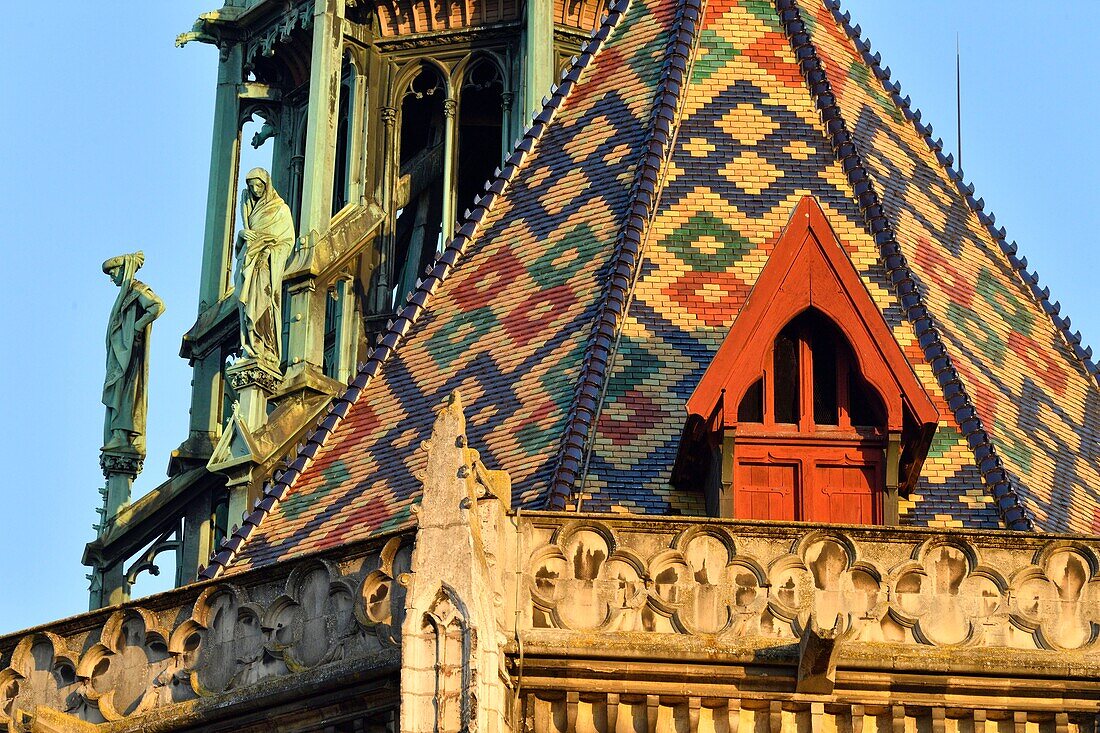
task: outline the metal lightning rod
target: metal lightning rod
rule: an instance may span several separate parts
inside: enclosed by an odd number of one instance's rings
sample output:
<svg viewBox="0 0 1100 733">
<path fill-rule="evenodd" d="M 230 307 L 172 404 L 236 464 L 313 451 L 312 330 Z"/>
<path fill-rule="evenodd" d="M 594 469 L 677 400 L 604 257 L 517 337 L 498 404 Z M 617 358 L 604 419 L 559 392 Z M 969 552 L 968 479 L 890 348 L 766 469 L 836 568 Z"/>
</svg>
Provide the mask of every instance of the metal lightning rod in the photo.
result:
<svg viewBox="0 0 1100 733">
<path fill-rule="evenodd" d="M 962 117 L 961 112 L 961 58 L 958 32 L 956 35 L 956 96 L 957 118 L 957 141 L 958 163 L 958 170 L 961 176 L 963 169 Z"/>
</svg>

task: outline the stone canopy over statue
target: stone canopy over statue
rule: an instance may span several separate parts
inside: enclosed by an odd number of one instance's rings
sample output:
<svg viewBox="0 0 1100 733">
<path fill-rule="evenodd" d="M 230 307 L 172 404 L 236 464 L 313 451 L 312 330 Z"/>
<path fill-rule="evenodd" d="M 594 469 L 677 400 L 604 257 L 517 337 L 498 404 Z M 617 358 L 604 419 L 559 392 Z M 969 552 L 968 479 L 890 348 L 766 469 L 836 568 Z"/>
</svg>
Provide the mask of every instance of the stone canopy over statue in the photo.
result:
<svg viewBox="0 0 1100 733">
<path fill-rule="evenodd" d="M 240 337 L 243 356 L 277 368 L 282 356 L 282 283 L 284 270 L 294 244 L 295 234 L 290 209 L 272 186 L 269 172 L 262 168 L 249 170 L 241 199 L 242 228 L 236 242 L 236 262 L 235 289 L 240 315 Z"/>
<path fill-rule="evenodd" d="M 106 408 L 103 451 L 145 455 L 149 345 L 152 322 L 164 312 L 164 304 L 151 288 L 135 279 L 135 274 L 145 261 L 141 251 L 110 258 L 101 267 L 120 289 L 110 315 L 106 336 L 106 371 L 102 399 Z"/>
</svg>

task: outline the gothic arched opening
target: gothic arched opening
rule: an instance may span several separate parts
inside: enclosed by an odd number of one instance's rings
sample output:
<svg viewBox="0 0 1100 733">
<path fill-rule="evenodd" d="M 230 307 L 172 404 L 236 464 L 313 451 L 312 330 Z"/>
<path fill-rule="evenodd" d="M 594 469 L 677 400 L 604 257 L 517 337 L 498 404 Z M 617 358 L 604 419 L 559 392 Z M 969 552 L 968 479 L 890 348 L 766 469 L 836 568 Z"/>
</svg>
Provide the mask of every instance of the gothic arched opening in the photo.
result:
<svg viewBox="0 0 1100 733">
<path fill-rule="evenodd" d="M 779 333 L 772 346 L 770 386 L 763 375 L 751 385 L 738 404 L 737 419 L 739 423 L 781 426 L 789 426 L 803 433 L 842 430 L 885 431 L 885 412 L 882 399 L 860 374 L 857 359 L 846 337 L 827 316 L 812 307 L 790 321 Z"/>
<path fill-rule="evenodd" d="M 438 248 L 443 225 L 444 167 L 446 122 L 445 111 L 446 83 L 438 67 L 422 62 L 419 71 L 407 87 L 401 102 L 399 161 L 400 171 L 395 206 L 397 210 L 394 230 L 393 297 L 395 301 L 415 286 L 416 280 L 427 265 L 431 263 Z"/>
<path fill-rule="evenodd" d="M 460 92 L 457 148 L 456 219 L 461 220 L 465 211 L 473 207 L 476 197 L 482 192 L 485 182 L 490 179 L 501 160 L 503 145 L 504 113 L 504 79 L 500 67 L 493 59 L 482 56 L 472 61 L 464 73 Z"/>
<path fill-rule="evenodd" d="M 334 215 L 342 210 L 351 200 L 352 174 L 353 157 L 352 153 L 354 134 L 353 130 L 357 116 L 353 107 L 356 94 L 356 70 L 349 53 L 345 53 L 343 58 L 337 122 L 337 132 L 333 173 L 332 208 L 330 212 Z"/>
</svg>

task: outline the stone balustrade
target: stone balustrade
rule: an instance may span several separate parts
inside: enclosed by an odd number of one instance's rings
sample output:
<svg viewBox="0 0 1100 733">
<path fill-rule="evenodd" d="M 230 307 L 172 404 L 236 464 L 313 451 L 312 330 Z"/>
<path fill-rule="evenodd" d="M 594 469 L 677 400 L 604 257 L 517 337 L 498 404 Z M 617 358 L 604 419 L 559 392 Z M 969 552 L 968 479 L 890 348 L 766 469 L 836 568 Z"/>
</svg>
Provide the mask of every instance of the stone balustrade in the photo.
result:
<svg viewBox="0 0 1100 733">
<path fill-rule="evenodd" d="M 339 559 L 309 559 L 195 585 L 0 638 L 0 725 L 14 731 L 35 729 L 35 718 L 60 712 L 66 721 L 62 729 L 80 729 L 80 725 L 128 721 L 150 731 L 148 719 L 156 718 L 169 729 L 163 710 L 193 716 L 204 704 L 213 708 L 278 678 L 364 660 L 379 668 L 388 657 L 394 674 L 399 666 L 398 644 L 404 592 L 394 578 L 408 566 L 411 543 L 393 537 L 386 543 L 352 547 Z"/>
<path fill-rule="evenodd" d="M 494 700 L 496 720 L 513 720 L 538 733 L 656 731 L 908 730 L 1026 733 L 1094 731 L 1100 688 L 1100 545 L 1095 538 L 996 532 L 836 526 L 567 513 L 509 512 L 496 497 L 507 496 L 507 482 L 483 469 L 456 424 L 432 438 L 440 451 L 431 461 L 415 546 L 411 533 L 199 584 L 0 638 L 0 723 L 12 731 L 43 730 L 177 730 L 269 700 L 279 686 L 300 705 L 302 686 L 323 678 L 336 685 L 383 674 L 394 688 L 400 671 L 404 698 L 454 699 L 456 712 Z M 454 618 L 454 649 L 440 657 L 442 620 Z M 409 731 L 432 727 L 402 710 Z"/>
<path fill-rule="evenodd" d="M 863 527 L 558 514 L 523 516 L 522 528 L 528 621 L 532 629 L 563 629 L 588 632 L 643 632 L 724 639 L 798 641 L 809 623 L 843 635 L 846 640 L 937 647 L 1003 647 L 1025 650 L 1051 650 L 1078 655 L 1095 652 L 1100 624 L 1100 544 L 1093 538 L 990 532 Z"/>
</svg>

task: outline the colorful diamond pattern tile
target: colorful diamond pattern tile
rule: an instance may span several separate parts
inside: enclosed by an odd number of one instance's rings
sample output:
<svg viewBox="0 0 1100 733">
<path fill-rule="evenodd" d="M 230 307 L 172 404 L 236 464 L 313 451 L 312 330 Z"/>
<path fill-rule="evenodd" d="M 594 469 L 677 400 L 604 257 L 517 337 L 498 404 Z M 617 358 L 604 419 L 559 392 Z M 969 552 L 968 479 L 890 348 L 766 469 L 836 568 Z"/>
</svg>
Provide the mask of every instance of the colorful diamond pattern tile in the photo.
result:
<svg viewBox="0 0 1100 733">
<path fill-rule="evenodd" d="M 243 547 L 232 569 L 242 569 L 358 539 L 407 524 L 421 485 L 415 476 L 427 460 L 419 444 L 429 436 L 435 409 L 453 389 L 461 390 L 466 405 L 469 435 L 488 467 L 510 472 L 516 505 L 537 505 L 553 469 L 601 287 L 600 273 L 610 256 L 654 101 L 653 94 L 675 8 L 671 3 L 634 1 L 578 84 L 568 95 L 501 199 L 490 209 L 462 261 L 429 301 L 426 314 L 367 388 L 310 466 Z"/>
<path fill-rule="evenodd" d="M 799 0 L 803 18 L 813 18 L 813 39 L 848 126 L 879 189 L 902 249 L 921 284 L 925 301 L 934 316 L 955 365 L 1027 511 L 1039 530 L 1100 532 L 1100 396 L 1095 379 L 1088 374 L 998 244 L 918 132 L 873 73 L 838 18 L 818 0 Z"/>
<path fill-rule="evenodd" d="M 1000 527 L 998 512 L 986 493 L 963 435 L 959 433 L 909 324 L 903 322 L 876 248 L 833 150 L 773 6 L 749 1 L 707 3 L 691 82 L 682 103 L 677 146 L 669 165 L 661 202 L 644 248 L 644 265 L 624 329 L 589 461 L 589 472 L 580 483 L 586 509 L 702 514 L 700 492 L 670 487 L 671 472 L 686 417 L 685 404 L 731 326 L 800 196 L 817 196 L 870 293 L 883 312 L 923 384 L 941 408 L 942 426 L 918 492 L 903 506 L 903 520 L 910 523 L 940 525 L 962 520 L 967 526 Z"/>
<path fill-rule="evenodd" d="M 253 567 L 408 525 L 434 409 L 453 388 L 463 390 L 471 440 L 488 466 L 510 472 L 516 505 L 540 508 L 546 500 L 584 364 L 616 240 L 628 216 L 636 169 L 646 149 L 677 6 L 664 0 L 634 0 L 485 219 L 458 266 L 432 295 L 425 314 L 353 406 L 312 463 L 242 548 L 233 569 Z M 614 352 L 596 427 L 569 503 L 586 511 L 703 514 L 701 491 L 669 485 L 690 396 L 737 316 L 799 198 L 815 196 L 913 368 L 940 410 L 941 419 L 917 488 L 901 502 L 903 523 L 928 526 L 1000 527 L 1003 523 L 962 431 L 887 278 L 877 247 L 773 3 L 765 0 L 708 0 L 680 97 L 670 156 L 659 176 L 659 195 L 642 241 L 640 268 Z M 949 353 L 1030 517 L 1042 530 L 1100 532 L 1100 391 L 985 226 L 850 36 L 838 16 L 818 0 L 797 0 L 815 52 L 825 68 L 833 93 Z"/>
</svg>

